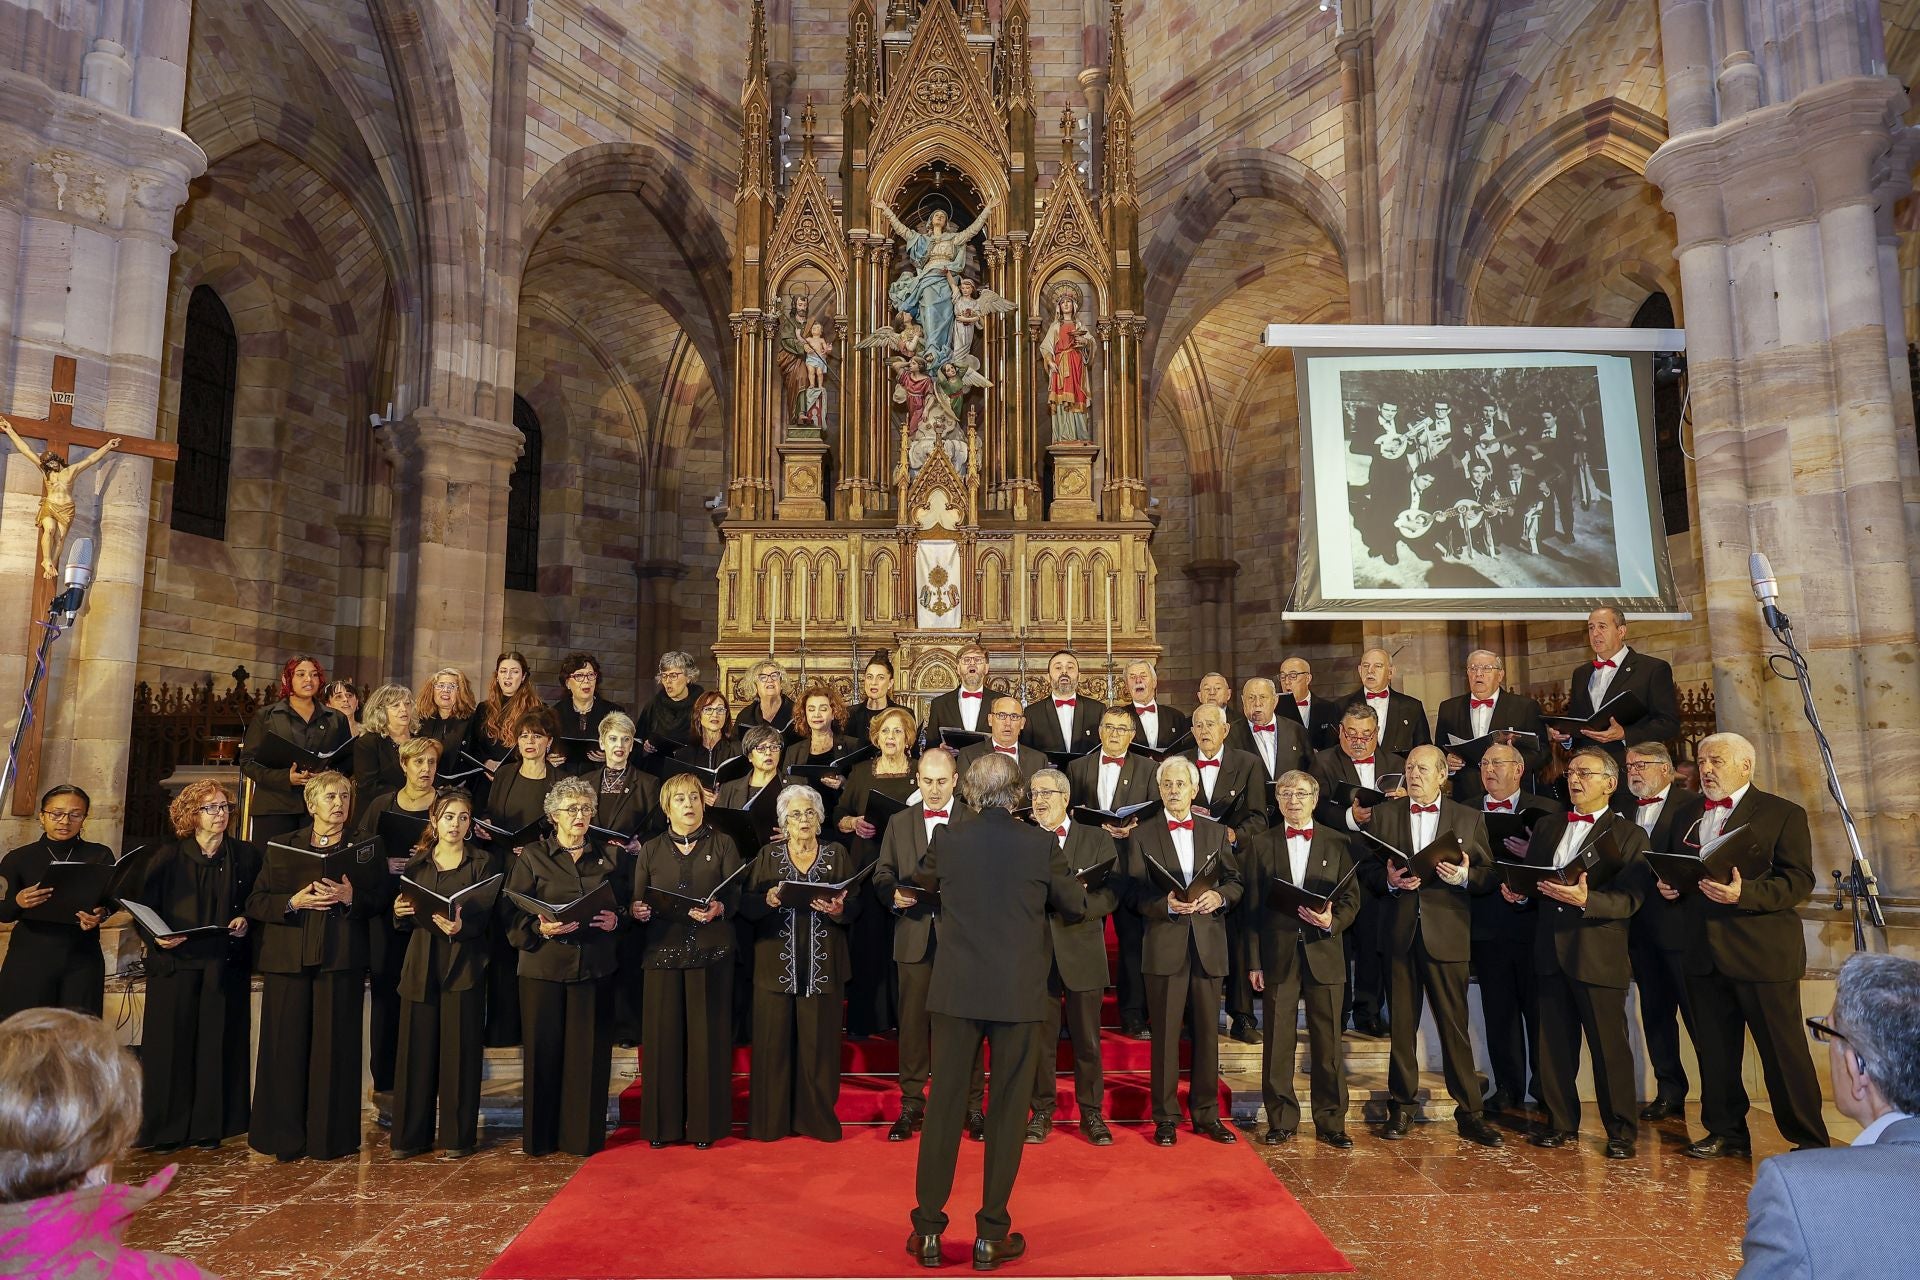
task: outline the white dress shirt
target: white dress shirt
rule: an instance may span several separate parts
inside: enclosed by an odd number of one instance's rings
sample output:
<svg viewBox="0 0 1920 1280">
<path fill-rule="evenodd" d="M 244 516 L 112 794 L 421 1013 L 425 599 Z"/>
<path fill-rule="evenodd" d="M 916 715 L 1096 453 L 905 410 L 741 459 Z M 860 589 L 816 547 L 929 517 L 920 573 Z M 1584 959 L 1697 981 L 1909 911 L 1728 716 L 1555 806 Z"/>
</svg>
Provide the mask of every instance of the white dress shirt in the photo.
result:
<svg viewBox="0 0 1920 1280">
<path fill-rule="evenodd" d="M 1059 706 L 1056 698 L 1054 709 L 1065 749 L 1070 751 L 1075 747 L 1074 722 L 1077 710 L 1077 705 Z"/>
<path fill-rule="evenodd" d="M 923 805 L 922 815 L 925 826 L 925 834 L 929 843 L 930 843 L 935 832 L 939 827 L 946 825 L 949 819 L 945 817 L 928 816 L 927 810 Z M 948 802 L 947 810 L 950 814 L 952 801 Z"/>
<path fill-rule="evenodd" d="M 1567 866 L 1587 841 L 1591 839 L 1600 821 L 1604 820 L 1605 808 L 1594 811 L 1595 822 L 1591 824 L 1584 822 L 1577 823 L 1569 821 L 1555 852 L 1553 865 L 1556 869 Z"/>
<path fill-rule="evenodd" d="M 956 695 L 963 726 L 968 732 L 981 732 L 981 721 L 984 716 L 984 709 L 986 698 L 983 689 L 980 697 L 968 697 L 964 688 Z"/>
<path fill-rule="evenodd" d="M 1863 1146 L 1875 1144 L 1888 1127 L 1913 1117 L 1908 1114 L 1896 1110 L 1887 1112 L 1865 1127 L 1849 1146 Z"/>
<path fill-rule="evenodd" d="M 1219 754 L 1211 757 L 1196 751 L 1195 762 L 1196 771 L 1199 775 L 1201 796 L 1206 805 L 1210 806 L 1212 802 L 1213 792 L 1221 771 L 1220 767 L 1200 768 L 1200 762 L 1205 760 L 1222 761 L 1224 756 L 1224 746 Z"/>
<path fill-rule="evenodd" d="M 1440 818 L 1439 812 L 1413 812 L 1413 801 L 1410 805 L 1410 842 L 1407 852 L 1411 854 L 1420 852 L 1432 844 L 1437 835 Z M 1440 802 L 1437 797 L 1433 803 L 1436 809 Z"/>
<path fill-rule="evenodd" d="M 1654 797 L 1636 801 L 1637 809 L 1636 820 L 1641 829 L 1650 835 L 1657 824 L 1670 795 L 1671 783 Z"/>
<path fill-rule="evenodd" d="M 1196 872 L 1193 831 L 1186 829 L 1170 829 L 1169 835 L 1175 850 L 1182 879 L 1190 883 Z M 1174 820 L 1169 816 L 1170 823 Z M 1190 813 L 1189 818 L 1195 816 Z"/>
<path fill-rule="evenodd" d="M 1058 846 L 1064 848 L 1071 830 L 1071 821 L 1068 819 L 1063 821 L 1054 831 Z"/>
<path fill-rule="evenodd" d="M 1727 819 L 1735 808 L 1740 804 L 1751 785 L 1750 783 L 1742 786 L 1726 798 L 1731 801 L 1731 806 L 1717 806 L 1705 809 L 1699 825 L 1702 846 L 1725 832 Z"/>
<path fill-rule="evenodd" d="M 1142 710 L 1139 704 L 1133 704 L 1133 710 L 1142 727 L 1142 738 L 1148 746 L 1159 747 L 1161 743 L 1159 732 L 1159 715 L 1156 701 L 1153 705 L 1154 709 L 1150 712 Z"/>
<path fill-rule="evenodd" d="M 1098 771 L 1097 796 L 1099 808 L 1109 812 L 1113 810 L 1117 792 L 1117 784 L 1124 765 L 1105 763 L 1110 758 L 1103 755 Z"/>
<path fill-rule="evenodd" d="M 1354 767 L 1358 776 L 1359 783 L 1362 787 L 1371 789 L 1375 787 L 1376 769 L 1373 763 L 1361 764 L 1355 762 Z M 1350 806 L 1346 813 L 1345 822 L 1349 830 L 1357 832 L 1362 829 L 1355 823 Z M 1376 745 L 1376 758 L 1379 749 Z"/>
<path fill-rule="evenodd" d="M 1496 689 L 1492 699 L 1496 706 L 1476 707 L 1472 705 L 1474 698 L 1469 692 L 1470 703 L 1469 707 L 1470 715 L 1471 737 L 1476 739 L 1487 735 L 1490 731 L 1492 718 L 1497 706 L 1499 693 Z"/>
<path fill-rule="evenodd" d="M 1297 887 L 1303 886 L 1307 868 L 1311 840 L 1310 836 L 1291 836 L 1286 841 L 1290 867 L 1290 881 Z"/>
<path fill-rule="evenodd" d="M 1277 721 L 1270 721 L 1267 729 L 1263 730 L 1249 721 L 1248 730 L 1258 753 L 1263 760 L 1268 776 L 1277 778 L 1275 759 L 1277 751 Z"/>
<path fill-rule="evenodd" d="M 1624 645 L 1609 658 L 1615 665 L 1611 667 L 1594 667 L 1589 677 L 1589 692 L 1592 707 L 1597 710 L 1604 704 L 1611 684 L 1619 669 L 1631 651 L 1629 646 Z"/>
</svg>

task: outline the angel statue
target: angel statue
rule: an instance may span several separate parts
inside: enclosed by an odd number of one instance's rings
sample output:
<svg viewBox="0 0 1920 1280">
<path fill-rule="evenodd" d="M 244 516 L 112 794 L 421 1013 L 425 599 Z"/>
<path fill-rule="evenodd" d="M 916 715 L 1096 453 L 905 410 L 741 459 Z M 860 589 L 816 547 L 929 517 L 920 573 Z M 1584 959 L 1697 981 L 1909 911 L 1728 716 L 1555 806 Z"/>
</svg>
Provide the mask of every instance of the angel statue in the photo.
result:
<svg viewBox="0 0 1920 1280">
<path fill-rule="evenodd" d="M 952 350 L 957 279 L 963 274 L 968 242 L 982 230 L 996 204 L 990 199 L 972 224 L 959 231 L 951 230 L 947 212 L 935 208 L 921 231 L 908 227 L 884 203 L 881 207 L 891 225 L 904 242 L 914 271 L 897 279 L 889 290 L 889 299 L 895 309 L 911 315 L 922 328 L 935 368 L 946 361 Z"/>
<path fill-rule="evenodd" d="M 916 479 L 924 466 L 938 453 L 945 453 L 957 476 L 965 478 L 969 452 L 949 399 L 943 395 L 928 397 L 917 427 L 909 432 L 906 454 L 909 480 Z"/>
<path fill-rule="evenodd" d="M 40 470 L 43 482 L 43 493 L 36 517 L 38 532 L 38 552 L 43 578 L 57 579 L 59 554 L 76 512 L 72 488 L 74 478 L 100 462 L 122 444 L 121 438 L 114 437 L 71 466 L 51 444 L 44 453 L 36 453 L 18 434 L 10 420 L 0 414 L 0 426 L 19 452 Z"/>
<path fill-rule="evenodd" d="M 957 422 L 962 417 L 964 402 L 970 390 L 991 388 L 992 383 L 979 372 L 977 359 L 969 355 L 952 358 L 941 366 L 935 380 L 937 391 L 947 400 L 950 413 Z"/>
<path fill-rule="evenodd" d="M 950 359 L 962 363 L 971 355 L 976 336 L 988 315 L 1010 312 L 1017 309 L 1015 304 L 990 289 L 983 288 L 972 278 L 963 276 L 956 283 L 957 293 L 954 303 L 954 325 Z"/>
<path fill-rule="evenodd" d="M 1052 419 L 1052 441 L 1090 441 L 1089 414 L 1090 397 L 1087 365 L 1093 342 L 1092 332 L 1080 319 L 1081 293 L 1075 286 L 1065 285 L 1054 292 L 1054 318 L 1041 341 L 1041 354 L 1049 376 L 1048 400 Z"/>
</svg>

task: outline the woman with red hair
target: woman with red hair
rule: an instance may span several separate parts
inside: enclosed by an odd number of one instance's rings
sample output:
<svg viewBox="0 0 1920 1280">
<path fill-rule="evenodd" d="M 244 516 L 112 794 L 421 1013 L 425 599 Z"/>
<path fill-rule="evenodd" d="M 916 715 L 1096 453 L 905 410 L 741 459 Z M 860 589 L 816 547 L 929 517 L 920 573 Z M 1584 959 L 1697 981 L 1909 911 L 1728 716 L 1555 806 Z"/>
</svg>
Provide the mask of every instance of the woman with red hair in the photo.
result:
<svg viewBox="0 0 1920 1280">
<path fill-rule="evenodd" d="M 276 762 L 287 757 L 288 748 L 313 752 L 323 757 L 345 745 L 351 739 L 351 729 L 342 713 L 317 701 L 327 676 L 319 660 L 301 655 L 289 659 L 282 671 L 278 699 L 256 713 L 248 727 L 241 748 L 241 772 L 253 785 L 248 838 L 258 846 L 285 837 L 306 824 L 307 818 L 302 789 L 317 772 L 296 762 L 285 766 Z M 276 763 L 264 763 L 262 755 Z"/>
</svg>

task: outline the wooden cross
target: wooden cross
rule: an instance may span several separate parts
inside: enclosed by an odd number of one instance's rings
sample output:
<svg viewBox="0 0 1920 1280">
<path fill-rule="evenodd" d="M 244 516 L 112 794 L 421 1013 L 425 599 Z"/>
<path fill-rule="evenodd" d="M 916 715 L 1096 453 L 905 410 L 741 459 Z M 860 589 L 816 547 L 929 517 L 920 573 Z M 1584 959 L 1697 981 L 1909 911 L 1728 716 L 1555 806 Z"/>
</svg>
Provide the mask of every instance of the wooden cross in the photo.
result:
<svg viewBox="0 0 1920 1280">
<path fill-rule="evenodd" d="M 55 358 L 48 414 L 40 421 L 7 416 L 24 439 L 44 441 L 46 449 L 71 464 L 73 448 L 95 449 L 113 438 L 107 433 L 72 425 L 77 366 L 73 357 L 59 356 Z M 22 740 L 15 776 L 11 813 L 18 818 L 32 815 L 36 810 L 47 684 L 43 681 L 37 690 L 31 722 Z M 26 632 L 27 678 L 31 679 L 33 659 L 39 648 L 41 625 L 61 584 L 41 575 L 36 554 L 31 572 L 34 594 Z M 173 443 L 123 436 L 118 452 L 160 460 L 177 460 L 178 450 Z"/>
</svg>

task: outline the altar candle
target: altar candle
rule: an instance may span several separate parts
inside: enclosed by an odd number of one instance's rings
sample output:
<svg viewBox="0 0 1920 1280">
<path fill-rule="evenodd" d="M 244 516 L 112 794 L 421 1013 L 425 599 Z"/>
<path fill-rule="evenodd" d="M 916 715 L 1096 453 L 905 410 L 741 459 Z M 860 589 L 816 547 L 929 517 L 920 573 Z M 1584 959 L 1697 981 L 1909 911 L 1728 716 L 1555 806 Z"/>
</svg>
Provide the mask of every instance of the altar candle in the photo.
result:
<svg viewBox="0 0 1920 1280">
<path fill-rule="evenodd" d="M 1114 598 L 1114 577 L 1110 574 L 1106 581 L 1106 649 L 1109 666 L 1111 666 L 1113 653 L 1112 633 Z"/>
<path fill-rule="evenodd" d="M 1071 650 L 1073 633 L 1073 585 L 1075 574 L 1070 567 L 1067 571 L 1067 578 L 1065 595 L 1066 629 L 1065 647 Z"/>
<path fill-rule="evenodd" d="M 768 617 L 770 629 L 768 655 L 773 658 L 777 651 L 777 626 L 779 607 L 778 591 L 770 591 L 767 598 L 768 604 Z"/>
<path fill-rule="evenodd" d="M 810 608 L 810 570 L 804 570 L 800 584 L 801 588 L 800 629 L 799 642 L 803 652 L 805 648 Z"/>
</svg>

